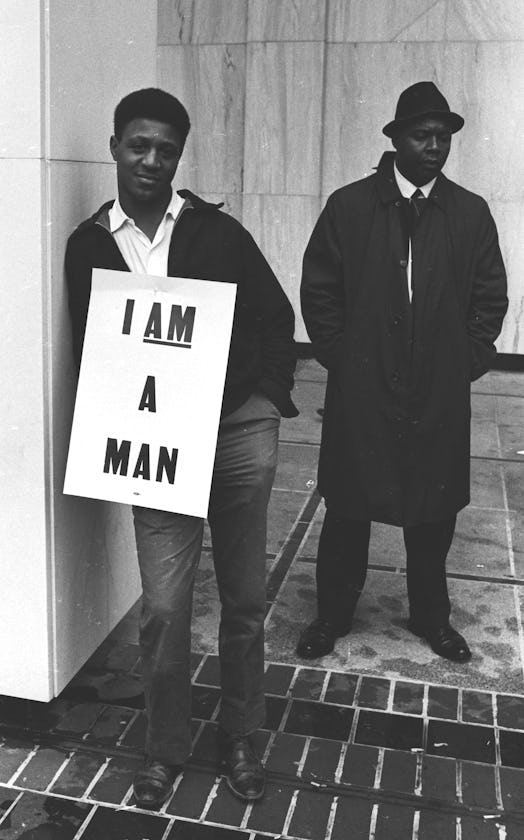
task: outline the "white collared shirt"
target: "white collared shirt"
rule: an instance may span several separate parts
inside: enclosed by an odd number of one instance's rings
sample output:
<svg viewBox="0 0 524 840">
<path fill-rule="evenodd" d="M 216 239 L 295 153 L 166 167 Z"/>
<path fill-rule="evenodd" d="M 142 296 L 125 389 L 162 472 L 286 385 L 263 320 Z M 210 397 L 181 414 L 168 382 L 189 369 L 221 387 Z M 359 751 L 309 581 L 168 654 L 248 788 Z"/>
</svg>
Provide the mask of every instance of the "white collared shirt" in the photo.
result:
<svg viewBox="0 0 524 840">
<path fill-rule="evenodd" d="M 415 192 L 420 189 L 426 199 L 427 199 L 436 180 L 436 177 L 429 182 L 418 188 L 402 175 L 394 162 L 394 175 L 401 194 L 404 198 L 411 199 Z M 407 267 L 408 287 L 409 299 L 412 300 L 412 293 L 413 293 L 411 280 L 412 276 L 412 257 L 411 238 L 409 244 L 408 263 Z"/>
<path fill-rule="evenodd" d="M 170 202 L 151 242 L 147 236 L 124 211 L 117 197 L 109 212 L 109 220 L 111 233 L 131 272 L 161 276 L 167 276 L 168 256 L 171 236 L 175 222 L 185 201 L 173 191 Z"/>
</svg>

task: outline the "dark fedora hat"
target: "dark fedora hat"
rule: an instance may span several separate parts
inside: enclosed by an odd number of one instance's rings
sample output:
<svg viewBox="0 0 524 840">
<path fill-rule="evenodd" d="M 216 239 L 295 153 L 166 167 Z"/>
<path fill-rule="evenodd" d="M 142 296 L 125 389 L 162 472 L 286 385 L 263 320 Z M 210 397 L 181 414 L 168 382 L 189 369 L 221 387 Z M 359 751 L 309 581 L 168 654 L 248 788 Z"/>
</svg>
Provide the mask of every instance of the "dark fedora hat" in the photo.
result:
<svg viewBox="0 0 524 840">
<path fill-rule="evenodd" d="M 388 123 L 382 130 L 386 136 L 392 137 L 410 123 L 426 116 L 440 117 L 447 122 L 452 133 L 459 131 L 464 126 L 464 119 L 459 115 L 451 111 L 447 101 L 432 81 L 423 81 L 413 84 L 401 93 L 398 101 L 394 120 Z"/>
</svg>

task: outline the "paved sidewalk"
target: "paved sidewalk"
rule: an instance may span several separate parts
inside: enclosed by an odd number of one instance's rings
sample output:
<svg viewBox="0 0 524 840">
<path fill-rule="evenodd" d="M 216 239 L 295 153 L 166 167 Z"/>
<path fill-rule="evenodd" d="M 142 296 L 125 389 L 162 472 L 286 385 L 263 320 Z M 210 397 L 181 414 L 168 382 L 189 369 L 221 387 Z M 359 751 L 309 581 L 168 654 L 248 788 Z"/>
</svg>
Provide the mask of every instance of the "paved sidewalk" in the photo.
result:
<svg viewBox="0 0 524 840">
<path fill-rule="evenodd" d="M 521 611 L 523 588 L 524 375 L 491 373 L 475 384 L 473 399 L 472 505 L 459 516 L 458 532 L 449 563 L 454 624 L 467 635 L 475 657 L 462 667 L 436 658 L 426 644 L 407 632 L 404 560 L 400 530 L 379 525 L 373 528 L 369 577 L 350 636 L 338 641 L 334 654 L 312 663 L 299 662 L 294 652 L 298 631 L 315 613 L 314 560 L 323 507 L 314 487 L 321 422 L 316 410 L 323 402 L 324 374 L 314 362 L 301 363 L 296 393 L 302 416 L 282 424 L 279 468 L 272 496 L 268 545 L 267 724 L 258 737 L 270 781 L 263 802 L 248 806 L 233 798 L 216 772 L 215 733 L 220 694 L 216 638 L 218 607 L 208 536 L 200 567 L 194 612 L 193 655 L 193 756 L 171 799 L 158 814 L 141 811 L 132 806 L 131 781 L 141 760 L 145 726 L 137 633 L 138 604 L 131 611 L 58 699 L 47 705 L 0 697 L 0 840 L 258 840 L 283 837 L 298 840 L 522 840 L 524 834 L 524 650 Z"/>
</svg>

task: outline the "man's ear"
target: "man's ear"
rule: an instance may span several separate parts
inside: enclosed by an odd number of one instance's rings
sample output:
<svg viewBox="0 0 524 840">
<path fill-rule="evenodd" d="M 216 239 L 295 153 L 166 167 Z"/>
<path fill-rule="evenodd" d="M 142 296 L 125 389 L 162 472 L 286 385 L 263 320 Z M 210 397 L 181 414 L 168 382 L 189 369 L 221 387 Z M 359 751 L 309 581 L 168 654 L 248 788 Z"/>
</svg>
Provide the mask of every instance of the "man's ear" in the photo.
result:
<svg viewBox="0 0 524 840">
<path fill-rule="evenodd" d="M 117 161 L 116 160 L 116 154 L 119 143 L 119 142 L 115 135 L 112 135 L 110 139 L 110 150 L 113 160 Z"/>
</svg>

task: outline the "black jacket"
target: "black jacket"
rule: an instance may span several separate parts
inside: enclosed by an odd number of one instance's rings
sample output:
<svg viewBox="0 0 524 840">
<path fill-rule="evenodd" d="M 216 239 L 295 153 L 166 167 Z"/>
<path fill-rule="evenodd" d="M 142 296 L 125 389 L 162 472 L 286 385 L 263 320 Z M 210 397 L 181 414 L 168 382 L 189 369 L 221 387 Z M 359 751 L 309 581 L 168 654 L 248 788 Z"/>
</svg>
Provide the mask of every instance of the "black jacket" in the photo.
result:
<svg viewBox="0 0 524 840">
<path fill-rule="evenodd" d="M 185 203 L 174 227 L 168 255 L 168 275 L 238 284 L 231 343 L 221 416 L 231 413 L 243 404 L 255 390 L 264 392 L 285 417 L 297 416 L 298 412 L 290 398 L 295 362 L 293 335 L 294 329 L 294 313 L 287 298 L 271 269 L 251 236 L 239 222 L 219 210 L 220 206 L 206 202 L 186 190 L 180 190 Z M 73 232 L 68 241 L 65 260 L 65 267 L 73 329 L 73 345 L 76 362 L 80 365 L 91 287 L 92 269 L 96 267 L 124 271 L 129 269 L 109 229 L 108 211 L 113 202 L 108 202 Z"/>
</svg>

